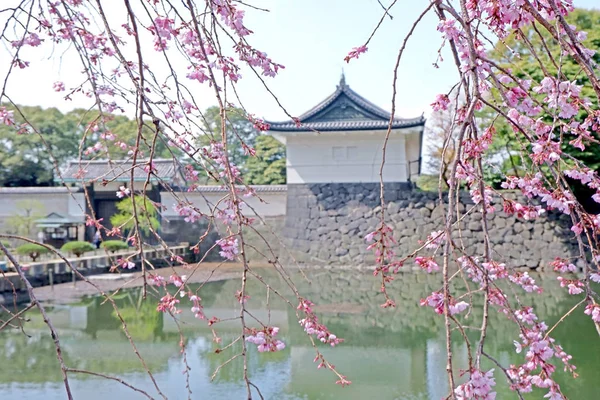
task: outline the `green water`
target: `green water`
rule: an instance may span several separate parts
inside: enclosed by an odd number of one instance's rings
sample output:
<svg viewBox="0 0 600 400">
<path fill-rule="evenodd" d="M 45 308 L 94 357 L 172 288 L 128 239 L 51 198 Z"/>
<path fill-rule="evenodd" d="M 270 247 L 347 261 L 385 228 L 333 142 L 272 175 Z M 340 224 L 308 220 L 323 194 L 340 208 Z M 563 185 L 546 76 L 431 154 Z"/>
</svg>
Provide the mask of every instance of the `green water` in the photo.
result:
<svg viewBox="0 0 600 400">
<path fill-rule="evenodd" d="M 309 274 L 310 284 L 295 276 L 295 281 L 304 295 L 320 306 L 319 315 L 330 330 L 347 341 L 335 349 L 322 348 L 328 360 L 353 382 L 350 387 L 342 388 L 334 384 L 336 379 L 330 371 L 318 370 L 313 362 L 315 353 L 298 324 L 294 311 L 272 293 L 269 299 L 271 313 L 267 313 L 267 297 L 263 286 L 254 280 L 249 282 L 249 307 L 258 318 L 280 327 L 280 337 L 288 346 L 280 353 L 260 354 L 251 346 L 249 361 L 250 375 L 266 399 L 298 400 L 303 399 L 442 399 L 448 394 L 445 370 L 445 346 L 442 320 L 430 310 L 418 306 L 418 300 L 439 288 L 439 277 L 414 274 L 399 275 L 392 288 L 398 307 L 392 310 L 381 309 L 377 281 L 369 272 L 317 270 Z M 48 306 L 48 312 L 59 333 L 66 364 L 71 367 L 117 376 L 159 398 L 142 366 L 132 350 L 111 307 L 90 296 L 76 304 Z M 18 330 L 0 331 L 0 399 L 66 399 L 52 341 L 38 313 L 29 311 L 24 329 L 28 337 Z M 156 301 L 141 302 L 140 288 L 120 293 L 116 299 L 139 351 L 154 375 L 160 388 L 169 399 L 187 399 L 183 358 L 179 350 L 179 332 L 171 317 L 155 312 Z M 239 358 L 223 368 L 214 381 L 209 378 L 218 366 L 233 355 L 236 348 L 217 354 L 212 332 L 205 323 L 192 318 L 186 303 L 179 320 L 186 342 L 192 399 L 244 399 L 245 389 L 241 382 L 243 363 Z M 552 334 L 572 357 L 580 377 L 573 379 L 560 369 L 556 376 L 565 394 L 576 400 L 598 399 L 598 383 L 600 379 L 600 339 L 590 319 L 579 309 Z M 537 276 L 548 290 L 542 295 L 520 294 L 521 302 L 534 306 L 539 316 L 552 325 L 578 301 L 556 285 L 555 275 Z M 89 376 L 72 374 L 70 378 L 75 399 L 93 400 L 108 399 L 141 399 L 145 397 L 116 382 Z M 199 291 L 207 315 L 222 318 L 235 317 L 240 309 L 234 294 L 239 287 L 238 279 L 205 284 Z M 516 329 L 503 315 L 493 312 L 490 318 L 491 329 L 485 348 L 505 366 L 522 362 L 523 356 L 515 353 L 512 342 L 517 336 Z M 238 322 L 232 321 L 214 326 L 224 344 L 229 343 L 239 334 Z M 498 399 L 517 398 L 507 387 L 503 375 L 496 369 Z M 465 345 L 457 344 L 454 350 L 457 372 L 468 364 Z M 283 287 L 280 279 L 268 271 L 262 271 L 265 279 L 275 287 Z M 478 326 L 481 310 L 473 309 L 471 323 Z M 529 395 L 526 399 L 541 399 L 545 393 L 540 391 Z M 473 330 L 469 335 L 474 340 L 479 334 Z"/>
</svg>

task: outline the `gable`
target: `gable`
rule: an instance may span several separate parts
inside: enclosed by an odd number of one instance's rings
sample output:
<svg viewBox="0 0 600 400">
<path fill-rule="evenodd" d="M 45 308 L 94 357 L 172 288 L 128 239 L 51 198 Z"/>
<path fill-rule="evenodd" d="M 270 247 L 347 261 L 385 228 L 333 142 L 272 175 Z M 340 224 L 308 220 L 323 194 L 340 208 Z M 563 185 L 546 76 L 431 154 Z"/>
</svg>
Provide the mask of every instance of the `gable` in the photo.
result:
<svg viewBox="0 0 600 400">
<path fill-rule="evenodd" d="M 304 120 L 303 122 L 337 121 L 348 121 L 359 120 L 363 121 L 367 120 L 378 121 L 384 119 L 374 114 L 354 101 L 342 92 L 333 102 L 314 115 Z"/>
</svg>

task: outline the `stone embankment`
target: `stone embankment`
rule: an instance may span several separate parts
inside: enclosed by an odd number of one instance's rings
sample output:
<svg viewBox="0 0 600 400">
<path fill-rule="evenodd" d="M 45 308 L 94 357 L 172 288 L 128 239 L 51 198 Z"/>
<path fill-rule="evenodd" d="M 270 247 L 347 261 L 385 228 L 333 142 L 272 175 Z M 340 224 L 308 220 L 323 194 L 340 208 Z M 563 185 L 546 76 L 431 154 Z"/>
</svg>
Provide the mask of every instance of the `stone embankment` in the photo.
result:
<svg viewBox="0 0 600 400">
<path fill-rule="evenodd" d="M 372 265 L 375 257 L 367 249 L 364 237 L 378 226 L 381 216 L 379 185 L 374 183 L 359 184 L 328 184 L 288 185 L 288 199 L 287 214 L 283 234 L 298 260 L 307 263 L 338 265 Z M 526 221 L 504 214 L 501 204 L 495 204 L 496 212 L 488 215 L 488 226 L 494 259 L 511 267 L 544 268 L 556 257 L 575 256 L 578 252 L 566 215 L 551 213 L 532 221 Z M 393 230 L 394 237 L 398 243 L 396 250 L 399 256 L 408 255 L 421 245 L 419 241 L 425 240 L 428 234 L 443 228 L 443 208 L 439 204 L 437 193 L 425 192 L 407 188 L 405 184 L 385 184 L 385 219 Z M 468 193 L 460 193 L 459 210 L 463 216 L 461 222 L 454 227 L 459 231 L 466 251 L 471 255 L 483 255 L 482 213 L 469 211 L 474 205 Z M 516 193 L 504 193 L 507 198 L 516 199 Z"/>
</svg>

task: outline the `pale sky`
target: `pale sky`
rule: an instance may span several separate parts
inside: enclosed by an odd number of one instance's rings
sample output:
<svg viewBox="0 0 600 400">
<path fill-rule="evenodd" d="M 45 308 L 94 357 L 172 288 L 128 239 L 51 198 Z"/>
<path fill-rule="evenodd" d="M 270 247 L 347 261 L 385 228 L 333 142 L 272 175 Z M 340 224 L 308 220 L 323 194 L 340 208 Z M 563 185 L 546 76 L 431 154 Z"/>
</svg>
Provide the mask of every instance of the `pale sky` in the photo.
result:
<svg viewBox="0 0 600 400">
<path fill-rule="evenodd" d="M 287 67 L 275 78 L 266 78 L 268 84 L 292 115 L 299 115 L 318 103 L 334 91 L 343 69 L 348 84 L 361 95 L 387 110 L 391 107 L 391 87 L 393 68 L 399 47 L 413 22 L 429 2 L 414 0 L 399 0 L 391 11 L 394 20 L 387 18 L 369 46 L 369 51 L 347 65 L 343 59 L 351 48 L 363 44 L 381 17 L 383 11 L 377 0 L 254 0 L 251 4 L 271 10 L 267 13 L 246 8 L 246 25 L 256 33 L 247 38 L 253 46 L 265 52 L 275 61 Z M 448 56 L 438 69 L 433 67 L 441 41 L 434 13 L 422 20 L 409 43 L 399 70 L 397 105 L 399 117 L 413 117 L 431 112 L 429 106 L 436 94 L 446 92 L 456 81 L 456 72 Z M 67 57 L 61 58 L 56 51 L 45 55 L 43 59 L 33 52 L 30 68 L 16 72 L 10 79 L 8 92 L 17 103 L 47 107 L 55 106 L 64 111 L 77 107 L 86 107 L 90 105 L 89 99 L 79 98 L 67 103 L 52 88 L 53 82 L 60 80 L 82 80 L 81 69 L 77 59 Z M 251 112 L 270 120 L 288 119 L 254 76 L 245 70 L 239 88 L 244 104 Z M 208 89 L 199 87 L 197 93 L 203 108 L 215 103 Z M 575 6 L 590 8 L 599 6 L 598 0 L 575 0 Z M 6 70 L 0 66 L 0 78 Z"/>
</svg>

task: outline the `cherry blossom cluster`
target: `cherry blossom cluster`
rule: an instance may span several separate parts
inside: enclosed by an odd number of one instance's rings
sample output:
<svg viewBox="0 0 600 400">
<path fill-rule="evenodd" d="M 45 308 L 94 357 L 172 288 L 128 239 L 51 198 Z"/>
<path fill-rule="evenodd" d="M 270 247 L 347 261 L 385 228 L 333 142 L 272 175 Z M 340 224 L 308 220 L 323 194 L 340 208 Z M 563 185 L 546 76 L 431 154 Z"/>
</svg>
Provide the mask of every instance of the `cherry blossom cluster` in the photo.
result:
<svg viewBox="0 0 600 400">
<path fill-rule="evenodd" d="M 444 297 L 443 293 L 439 292 L 432 292 L 431 295 L 424 299 L 421 299 L 420 304 L 422 306 L 427 306 L 432 307 L 437 314 L 442 315 L 444 314 Z M 463 301 L 457 302 L 454 298 L 450 298 L 448 304 L 449 315 L 454 315 L 462 312 L 468 308 L 469 304 Z"/>
<path fill-rule="evenodd" d="M 375 253 L 377 268 L 374 275 L 376 275 L 380 272 L 385 275 L 391 268 L 396 273 L 402 265 L 402 263 L 394 261 L 396 254 L 394 249 L 397 243 L 393 236 L 393 231 L 390 226 L 386 224 L 382 224 L 378 229 L 365 235 L 365 241 L 369 244 L 366 250 L 371 250 Z"/>
<path fill-rule="evenodd" d="M 415 258 L 415 262 L 422 270 L 428 272 L 426 273 L 431 273 L 439 271 L 439 265 L 434 261 L 433 257 L 428 257 L 418 256 Z"/>
<path fill-rule="evenodd" d="M 508 277 L 508 272 L 504 263 L 500 263 L 492 260 L 492 261 L 480 263 L 477 257 L 471 258 L 473 257 L 462 256 L 457 260 L 467 275 L 473 282 L 481 284 L 485 281 L 486 277 L 491 281 Z"/>
<path fill-rule="evenodd" d="M 507 277 L 511 282 L 520 286 L 528 293 L 535 292 L 540 293 L 542 292 L 542 288 L 536 285 L 535 280 L 530 276 L 528 272 L 517 272 Z"/>
<path fill-rule="evenodd" d="M 117 261 L 118 266 L 119 266 L 124 269 L 131 269 L 135 268 L 135 263 L 131 262 L 130 260 L 125 258 L 122 258 Z"/>
<path fill-rule="evenodd" d="M 279 331 L 279 327 L 266 327 L 261 330 L 259 330 L 252 328 L 246 328 L 246 336 L 245 340 L 250 343 L 256 344 L 258 352 L 274 352 L 283 350 L 286 347 L 284 342 L 280 340 L 275 338 Z"/>
<path fill-rule="evenodd" d="M 181 310 L 178 309 L 176 305 L 180 303 L 180 300 L 168 293 L 161 298 L 159 303 L 157 307 L 157 311 L 162 312 L 169 312 L 175 314 L 181 313 Z"/>
<path fill-rule="evenodd" d="M 493 391 L 493 387 L 496 383 L 493 375 L 494 369 L 492 369 L 484 373 L 478 369 L 470 372 L 469 380 L 463 384 L 457 386 L 454 391 L 457 400 L 496 400 L 496 392 Z"/>
<path fill-rule="evenodd" d="M 9 110 L 4 106 L 0 106 L 0 123 L 4 125 L 12 126 L 15 125 L 14 114 L 13 110 Z"/>
<path fill-rule="evenodd" d="M 239 248 L 238 239 L 234 237 L 229 237 L 227 238 L 220 239 L 215 243 L 222 249 L 219 253 L 222 257 L 228 260 L 234 260 L 237 256 L 239 252 Z"/>
<path fill-rule="evenodd" d="M 575 366 L 570 364 L 571 356 L 564 352 L 561 346 L 554 344 L 555 340 L 544 333 L 549 329 L 544 322 L 537 323 L 537 318 L 530 309 L 525 310 L 526 317 L 521 317 L 520 320 L 530 326 L 524 327 L 520 336 L 521 342 L 514 341 L 517 353 L 521 353 L 525 349 L 525 363 L 519 366 L 511 365 L 507 372 L 512 382 L 510 388 L 524 392 L 531 392 L 533 386 L 550 390 L 545 397 L 555 399 L 563 399 L 559 385 L 551 378 L 557 367 L 550 362 L 553 357 L 558 358 L 564 365 L 565 371 L 569 371 L 575 376 Z"/>
<path fill-rule="evenodd" d="M 564 277 L 560 276 L 556 278 L 560 282 L 560 286 L 564 288 L 565 286 L 568 290 L 569 295 L 575 295 L 580 294 L 584 292 L 584 284 L 580 280 L 574 279 L 565 279 Z"/>
<path fill-rule="evenodd" d="M 299 305 L 297 306 L 297 310 L 305 316 L 298 321 L 306 333 L 310 336 L 315 336 L 320 342 L 328 344 L 333 347 L 344 341 L 329 331 L 327 327 L 319 322 L 318 318 L 314 312 L 313 309 L 314 304 L 308 300 L 304 299 L 300 299 Z"/>
<path fill-rule="evenodd" d="M 348 54 L 344 59 L 347 63 L 349 63 L 351 59 L 358 59 L 360 55 L 366 52 L 367 52 L 368 48 L 367 49 L 366 45 L 361 45 L 363 46 L 354 47 Z"/>
<path fill-rule="evenodd" d="M 199 212 L 193 204 L 180 202 L 176 204 L 175 203 L 174 208 L 175 212 L 180 216 L 184 217 L 185 222 L 192 223 L 196 222 L 202 219 L 205 216 L 200 212 Z"/>
<path fill-rule="evenodd" d="M 205 320 L 206 318 L 205 314 L 204 314 L 202 305 L 201 304 L 201 298 L 198 296 L 194 294 L 190 295 L 189 294 L 189 299 L 192 303 L 193 305 L 191 309 L 191 311 L 194 315 L 194 317 L 198 319 Z"/>
<path fill-rule="evenodd" d="M 241 174 L 239 169 L 236 166 L 229 162 L 228 157 L 224 149 L 223 143 L 219 142 L 212 142 L 209 149 L 204 148 L 203 150 L 205 155 L 216 162 L 219 168 L 219 176 L 222 178 L 228 176 L 228 165 L 231 172 L 231 177 L 234 181 L 239 179 Z"/>
</svg>

